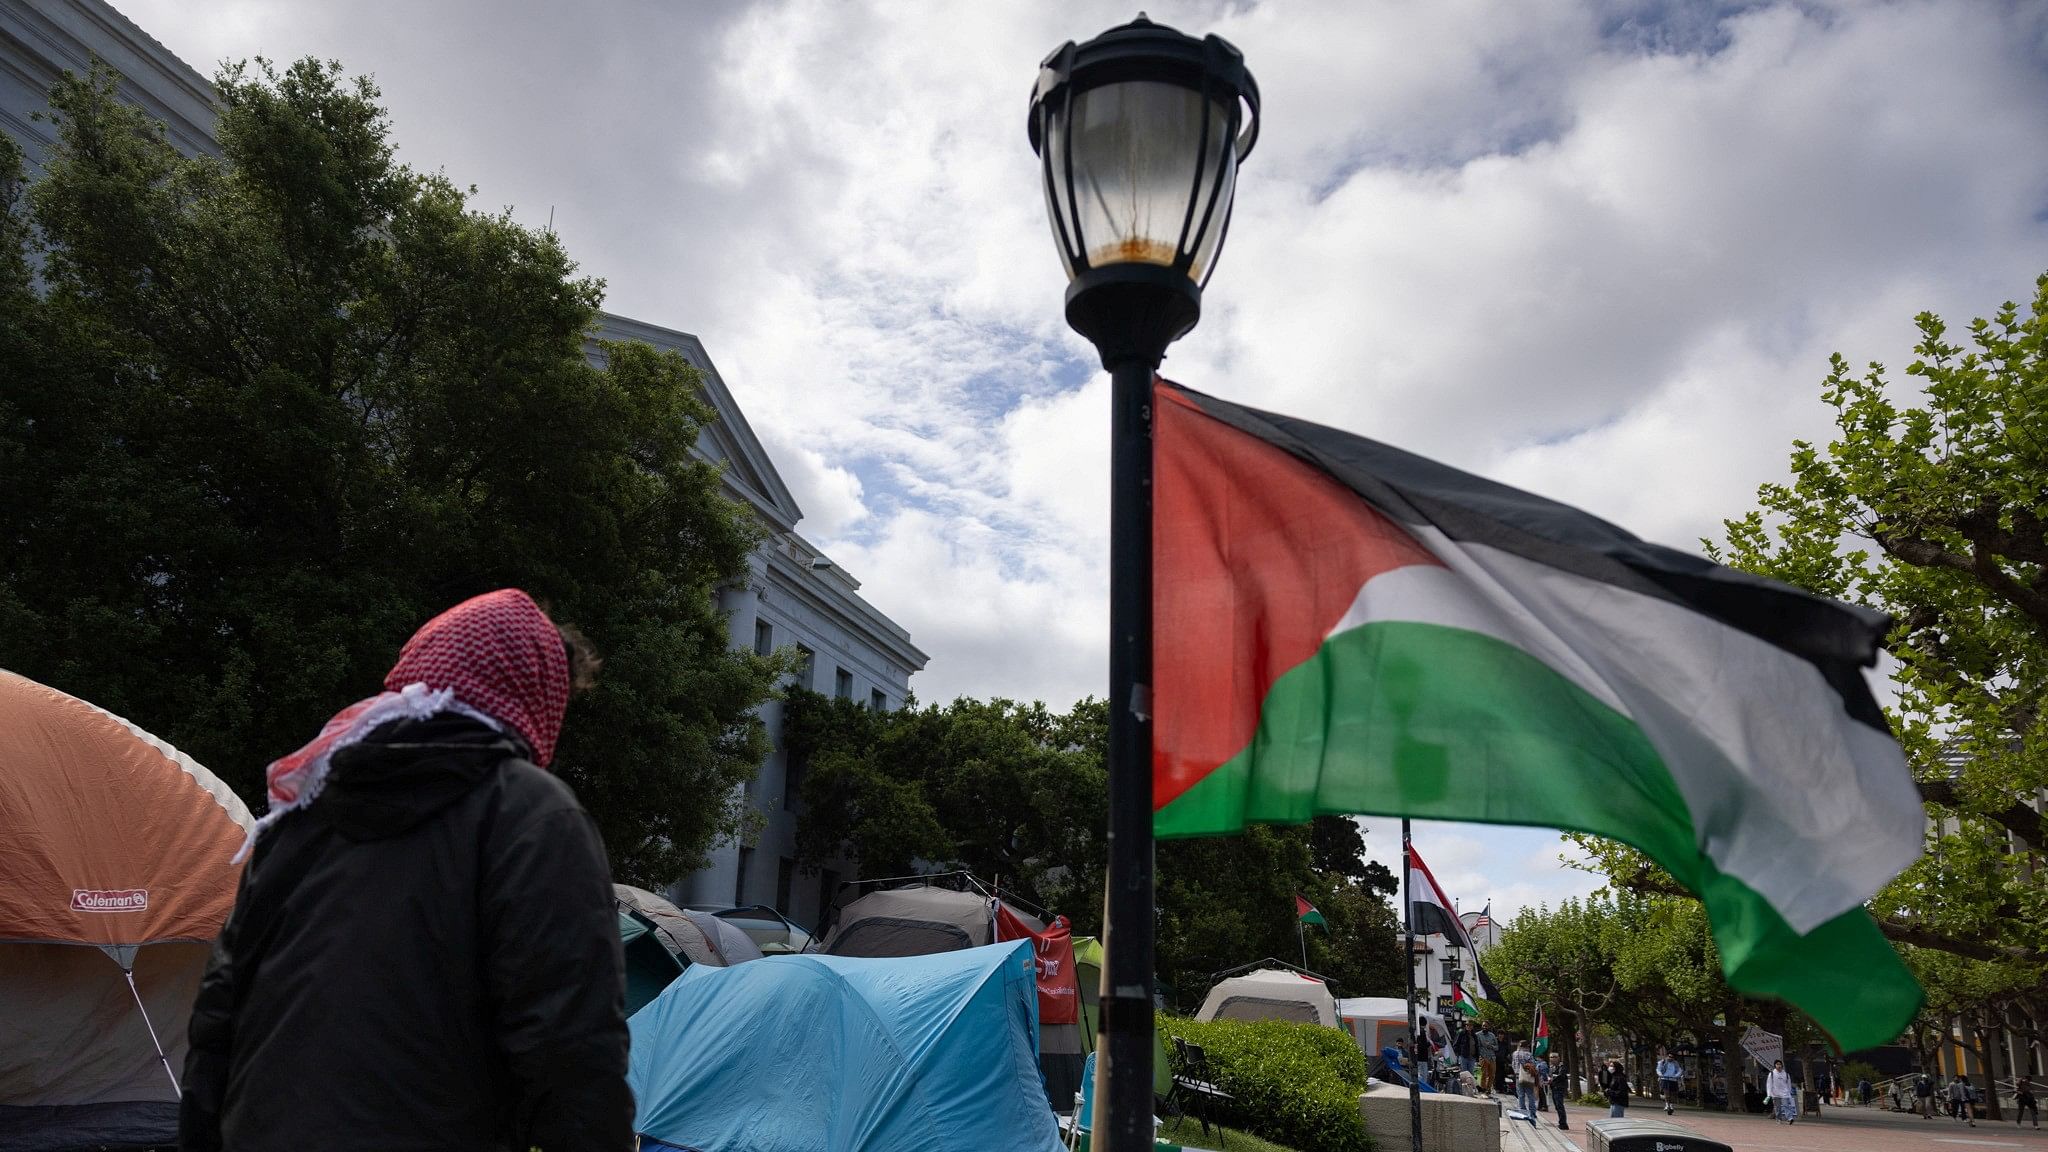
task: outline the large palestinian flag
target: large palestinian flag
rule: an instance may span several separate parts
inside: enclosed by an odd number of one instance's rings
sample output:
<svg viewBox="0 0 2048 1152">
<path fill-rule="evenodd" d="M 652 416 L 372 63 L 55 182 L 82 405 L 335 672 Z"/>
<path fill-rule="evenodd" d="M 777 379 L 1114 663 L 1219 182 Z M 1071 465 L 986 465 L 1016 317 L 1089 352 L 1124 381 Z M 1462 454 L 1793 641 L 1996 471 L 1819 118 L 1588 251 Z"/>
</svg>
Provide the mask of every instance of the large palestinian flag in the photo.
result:
<svg viewBox="0 0 2048 1152">
<path fill-rule="evenodd" d="M 1850 1051 L 1891 1041 L 1918 1007 L 1919 989 L 1861 904 L 1921 851 L 1924 819 L 1917 792 L 1863 678 L 1887 627 L 1883 617 L 1643 541 L 1587 514 L 1358 437 L 1217 400 L 1160 380 L 1155 395 L 1154 657 L 1155 829 L 1164 837 L 1230 833 L 1250 822 L 1302 822 L 1319 813 L 1359 813 L 1570 828 L 1637 846 L 1705 901 L 1731 985 L 1796 1003 Z"/>
</svg>

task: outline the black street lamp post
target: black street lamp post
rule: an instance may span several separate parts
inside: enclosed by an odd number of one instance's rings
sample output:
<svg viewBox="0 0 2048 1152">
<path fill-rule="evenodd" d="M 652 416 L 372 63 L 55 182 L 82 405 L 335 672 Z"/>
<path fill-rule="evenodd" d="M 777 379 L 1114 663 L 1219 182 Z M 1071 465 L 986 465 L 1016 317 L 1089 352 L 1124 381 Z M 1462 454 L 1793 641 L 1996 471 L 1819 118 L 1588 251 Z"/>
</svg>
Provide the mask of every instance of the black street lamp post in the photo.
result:
<svg viewBox="0 0 2048 1152">
<path fill-rule="evenodd" d="M 1203 285 L 1212 272 L 1228 226 L 1237 167 L 1257 139 L 1259 95 L 1238 49 L 1216 35 L 1197 40 L 1142 15 L 1079 46 L 1069 41 L 1045 60 L 1031 101 L 1028 137 L 1039 155 L 1051 226 L 1070 282 L 1066 295 L 1067 323 L 1093 343 L 1112 379 L 1111 603 L 1108 870 L 1094 1145 L 1109 1152 L 1151 1149 L 1154 908 L 1149 681 L 1151 677 L 1152 380 L 1169 344 L 1195 327 Z"/>
</svg>

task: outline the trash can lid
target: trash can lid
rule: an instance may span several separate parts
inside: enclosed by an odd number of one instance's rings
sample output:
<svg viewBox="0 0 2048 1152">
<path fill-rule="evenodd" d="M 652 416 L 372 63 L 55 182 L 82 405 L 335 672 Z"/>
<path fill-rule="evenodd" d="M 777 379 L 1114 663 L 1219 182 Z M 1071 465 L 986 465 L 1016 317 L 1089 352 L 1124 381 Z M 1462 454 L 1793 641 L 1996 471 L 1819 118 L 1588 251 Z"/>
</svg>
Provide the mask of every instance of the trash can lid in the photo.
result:
<svg viewBox="0 0 2048 1152">
<path fill-rule="evenodd" d="M 1660 1119 L 1606 1118 L 1588 1123 L 1588 1130 L 1598 1134 L 1599 1139 L 1590 1142 L 1589 1146 L 1603 1146 L 1610 1152 L 1733 1152 L 1728 1144 L 1709 1138 L 1679 1124 Z"/>
</svg>

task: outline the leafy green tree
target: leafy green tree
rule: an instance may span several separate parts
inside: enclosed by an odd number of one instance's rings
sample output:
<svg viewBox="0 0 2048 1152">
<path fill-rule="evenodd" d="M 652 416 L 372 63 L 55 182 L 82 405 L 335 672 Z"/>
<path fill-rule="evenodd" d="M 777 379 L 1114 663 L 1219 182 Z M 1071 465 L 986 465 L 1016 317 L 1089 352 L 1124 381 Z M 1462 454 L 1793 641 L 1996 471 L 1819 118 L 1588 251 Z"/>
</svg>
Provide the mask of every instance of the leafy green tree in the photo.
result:
<svg viewBox="0 0 2048 1152">
<path fill-rule="evenodd" d="M 396 163 L 375 87 L 310 59 L 288 68 L 230 66 L 219 76 L 221 159 L 181 156 L 146 114 L 116 98 L 112 75 L 66 76 L 50 95 L 59 141 L 41 176 L 23 188 L 16 149 L 0 159 L 0 542 L 0 664 L 110 708 L 172 741 L 260 803 L 263 765 L 309 738 L 334 710 L 373 691 L 411 630 L 460 598 L 501 585 L 522 586 L 582 627 L 608 656 L 600 690 L 574 704 L 557 762 L 598 820 L 621 879 L 661 883 L 688 869 L 738 818 L 730 798 L 767 749 L 752 708 L 771 693 L 777 662 L 730 651 L 714 589 L 742 575 L 758 529 L 692 448 L 711 413 L 686 362 L 643 345 L 605 345 L 602 368 L 585 358 L 603 284 L 581 276 L 554 235 L 472 208 L 450 180 Z"/>
<path fill-rule="evenodd" d="M 895 875 L 937 867 L 964 867 L 1027 902 L 1066 914 L 1083 935 L 1099 932 L 1105 867 L 1107 713 L 1101 700 L 1084 700 L 1064 714 L 1009 701 L 960 699 L 945 707 L 913 705 L 886 715 L 810 693 L 792 692 L 784 710 L 783 744 L 804 775 L 798 837 L 803 865 L 814 870 L 841 853 L 852 853 L 867 875 Z M 1305 942 L 1310 966 L 1334 979 L 1348 995 L 1393 994 L 1403 980 L 1389 895 L 1395 885 L 1386 868 L 1366 861 L 1356 822 L 1324 817 L 1307 826 L 1251 829 L 1237 837 L 1162 842 L 1157 846 L 1159 974 L 1180 1000 L 1198 1002 L 1216 971 L 1269 956 L 1298 962 Z M 1318 906 L 1330 927 L 1297 932 L 1294 897 L 1298 893 Z"/>
</svg>

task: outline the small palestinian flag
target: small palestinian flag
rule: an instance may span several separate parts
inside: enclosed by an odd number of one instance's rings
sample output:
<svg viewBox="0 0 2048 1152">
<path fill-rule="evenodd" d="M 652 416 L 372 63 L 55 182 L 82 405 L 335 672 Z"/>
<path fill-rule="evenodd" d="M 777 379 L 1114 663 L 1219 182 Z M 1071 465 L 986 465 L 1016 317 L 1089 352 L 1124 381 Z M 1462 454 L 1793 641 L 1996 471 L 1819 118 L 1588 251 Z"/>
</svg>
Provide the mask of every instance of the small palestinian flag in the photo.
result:
<svg viewBox="0 0 2048 1152">
<path fill-rule="evenodd" d="M 1451 993 L 1452 1006 L 1468 1017 L 1476 1017 L 1478 1013 L 1477 1007 L 1461 985 L 1453 985 Z"/>
<path fill-rule="evenodd" d="M 1646 542 L 1581 511 L 1343 432 L 1235 405 L 1158 380 L 1154 410 L 1154 826 L 1161 837 L 1231 834 L 1254 822 L 1299 823 L 1326 812 L 1558 827 L 1631 843 L 1704 901 L 1732 987 L 1793 1002 L 1851 1050 L 1890 1042 L 1915 1014 L 1921 991 L 1862 904 L 1921 853 L 1925 819 L 1917 791 L 1864 678 L 1888 627 L 1886 617 Z"/>
<path fill-rule="evenodd" d="M 1328 926 L 1325 918 L 1312 904 L 1297 893 L 1295 898 L 1297 917 L 1301 923 L 1319 926 L 1328 932 Z"/>
<path fill-rule="evenodd" d="M 1551 1043 L 1547 1020 L 1540 1006 L 1536 1007 L 1532 1033 L 1532 1053 L 1540 1058 L 1549 1052 Z"/>
</svg>

